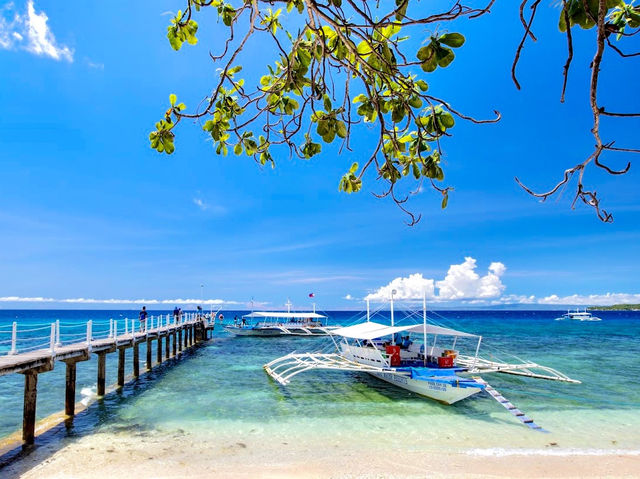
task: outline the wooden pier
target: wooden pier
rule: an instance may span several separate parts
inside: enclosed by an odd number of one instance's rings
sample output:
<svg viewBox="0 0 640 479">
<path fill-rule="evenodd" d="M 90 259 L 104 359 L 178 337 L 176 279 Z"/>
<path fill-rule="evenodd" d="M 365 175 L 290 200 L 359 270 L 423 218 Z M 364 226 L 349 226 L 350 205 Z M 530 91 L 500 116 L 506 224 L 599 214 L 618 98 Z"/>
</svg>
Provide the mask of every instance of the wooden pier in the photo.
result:
<svg viewBox="0 0 640 479">
<path fill-rule="evenodd" d="M 15 323 L 14 327 L 14 344 L 9 354 L 0 356 L 0 376 L 15 373 L 24 374 L 24 397 L 22 438 L 25 445 L 33 444 L 35 439 L 36 411 L 38 374 L 53 370 L 57 360 L 66 364 L 65 414 L 72 418 L 75 413 L 76 367 L 78 362 L 89 360 L 92 353 L 97 355 L 97 397 L 104 396 L 106 388 L 106 354 L 118 352 L 117 378 L 116 386 L 121 387 L 125 384 L 125 349 L 133 348 L 132 372 L 135 379 L 140 376 L 139 351 L 139 344 L 146 341 L 146 370 L 152 369 L 152 342 L 156 342 L 156 360 L 158 364 L 180 354 L 200 342 L 208 340 L 215 323 L 215 317 L 207 318 L 197 314 L 185 313 L 185 319 L 168 316 L 159 316 L 154 328 L 153 317 L 146 324 L 144 331 L 134 331 L 136 321 L 132 321 L 132 331 L 128 333 L 128 320 L 124 334 L 119 334 L 112 321 L 108 337 L 94 340 L 91 331 L 91 320 L 87 324 L 86 340 L 64 345 L 59 342 L 60 334 L 55 322 L 51 324 L 50 347 L 22 353 L 15 351 Z"/>
</svg>

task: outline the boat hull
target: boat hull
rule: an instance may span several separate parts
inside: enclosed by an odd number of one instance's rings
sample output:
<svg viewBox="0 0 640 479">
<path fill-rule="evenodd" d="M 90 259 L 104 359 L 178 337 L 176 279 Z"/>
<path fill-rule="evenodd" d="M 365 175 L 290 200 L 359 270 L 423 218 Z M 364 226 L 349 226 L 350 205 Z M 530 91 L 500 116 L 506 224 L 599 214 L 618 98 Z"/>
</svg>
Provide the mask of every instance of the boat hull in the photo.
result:
<svg viewBox="0 0 640 479">
<path fill-rule="evenodd" d="M 459 387 L 440 382 L 425 380 L 416 380 L 406 376 L 389 373 L 369 373 L 370 375 L 387 382 L 393 385 L 431 399 L 450 405 L 467 398 L 483 390 L 482 388 L 468 387 Z"/>
<path fill-rule="evenodd" d="M 246 327 L 224 326 L 224 330 L 230 333 L 240 336 L 272 337 L 283 336 L 325 336 L 329 335 L 328 329 L 322 328 L 310 328 L 288 327 L 283 328 L 273 327 L 264 327 L 256 328 Z"/>
<path fill-rule="evenodd" d="M 283 331 L 277 330 L 259 328 L 261 329 L 231 327 L 225 326 L 224 330 L 230 333 L 240 336 L 247 336 L 270 337 L 281 336 Z"/>
</svg>

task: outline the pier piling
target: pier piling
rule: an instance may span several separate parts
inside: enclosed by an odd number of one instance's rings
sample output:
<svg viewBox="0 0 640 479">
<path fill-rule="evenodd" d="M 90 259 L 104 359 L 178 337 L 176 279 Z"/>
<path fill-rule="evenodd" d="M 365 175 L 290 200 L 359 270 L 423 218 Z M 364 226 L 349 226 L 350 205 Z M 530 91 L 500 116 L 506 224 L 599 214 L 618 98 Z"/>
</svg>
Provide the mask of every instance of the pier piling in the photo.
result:
<svg viewBox="0 0 640 479">
<path fill-rule="evenodd" d="M 177 353 L 177 346 L 176 342 L 177 340 L 177 336 L 175 331 L 174 330 L 172 334 L 173 338 L 172 349 L 172 353 L 173 357 L 176 357 Z"/>
<path fill-rule="evenodd" d="M 157 343 L 157 362 L 158 364 L 162 363 L 163 359 L 162 352 L 162 338 L 158 332 Z"/>
<path fill-rule="evenodd" d="M 75 401 L 76 379 L 76 362 L 66 362 L 66 370 L 65 393 L 65 414 L 68 416 L 73 416 L 75 413 Z"/>
<path fill-rule="evenodd" d="M 35 424 L 36 414 L 37 392 L 37 384 L 38 374 L 32 370 L 30 370 L 24 373 L 25 380 L 23 412 L 23 430 L 22 439 L 25 444 L 30 445 L 34 443 L 35 437 Z"/>
<path fill-rule="evenodd" d="M 118 369 L 117 382 L 117 386 L 120 387 L 124 386 L 125 380 L 125 348 L 121 346 L 118 350 Z"/>
<path fill-rule="evenodd" d="M 168 360 L 170 357 L 170 336 L 168 332 L 167 332 L 165 336 L 165 360 Z"/>
<path fill-rule="evenodd" d="M 78 362 L 89 360 L 89 352 L 85 352 L 79 356 L 74 357 L 62 360 L 66 364 L 65 385 L 65 414 L 68 416 L 74 416 L 75 412 L 76 373 L 76 367 Z"/>
<path fill-rule="evenodd" d="M 151 370 L 152 364 L 152 342 L 151 338 L 147 338 L 146 342 L 147 346 L 146 353 L 146 368 L 147 370 Z"/>
<path fill-rule="evenodd" d="M 139 343 L 134 340 L 133 351 L 133 376 L 136 378 L 140 377 L 139 376 L 139 365 L 140 367 L 139 361 L 140 363 L 139 356 Z"/>
<path fill-rule="evenodd" d="M 105 395 L 106 377 L 106 351 L 97 353 L 98 358 L 97 369 L 97 396 L 101 397 Z"/>
</svg>

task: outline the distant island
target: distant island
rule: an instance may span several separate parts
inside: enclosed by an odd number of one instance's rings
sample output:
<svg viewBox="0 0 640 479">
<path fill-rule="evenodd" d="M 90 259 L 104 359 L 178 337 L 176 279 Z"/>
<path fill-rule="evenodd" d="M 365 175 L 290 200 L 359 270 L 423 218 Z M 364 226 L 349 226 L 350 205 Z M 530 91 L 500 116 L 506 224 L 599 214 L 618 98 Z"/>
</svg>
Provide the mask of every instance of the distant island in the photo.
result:
<svg viewBox="0 0 640 479">
<path fill-rule="evenodd" d="M 589 310 L 606 311 L 612 310 L 625 311 L 634 311 L 640 310 L 640 304 L 615 304 L 617 305 L 603 306 L 593 306 L 588 308 Z"/>
</svg>

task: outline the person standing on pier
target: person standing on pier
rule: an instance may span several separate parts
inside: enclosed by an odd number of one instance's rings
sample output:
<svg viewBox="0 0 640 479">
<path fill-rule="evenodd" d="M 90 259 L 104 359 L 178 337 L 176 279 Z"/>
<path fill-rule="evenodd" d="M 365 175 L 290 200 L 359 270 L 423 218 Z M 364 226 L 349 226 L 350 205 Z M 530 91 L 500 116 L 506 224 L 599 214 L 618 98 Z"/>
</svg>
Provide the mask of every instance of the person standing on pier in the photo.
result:
<svg viewBox="0 0 640 479">
<path fill-rule="evenodd" d="M 145 331 L 147 316 L 148 314 L 146 310 L 146 306 L 143 306 L 142 309 L 139 314 L 140 328 L 141 331 Z"/>
</svg>

